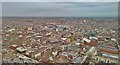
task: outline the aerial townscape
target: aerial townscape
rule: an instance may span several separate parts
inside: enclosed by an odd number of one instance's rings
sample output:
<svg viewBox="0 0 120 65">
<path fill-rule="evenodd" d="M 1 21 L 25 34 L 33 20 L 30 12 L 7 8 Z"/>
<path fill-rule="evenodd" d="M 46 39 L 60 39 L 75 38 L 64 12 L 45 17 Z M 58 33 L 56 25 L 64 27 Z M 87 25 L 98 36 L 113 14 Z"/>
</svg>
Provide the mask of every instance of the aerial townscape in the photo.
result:
<svg viewBox="0 0 120 65">
<path fill-rule="evenodd" d="M 97 65 L 99 63 L 113 63 L 117 64 L 119 61 L 119 55 L 120 46 L 118 42 L 118 20 L 115 18 L 82 18 L 78 17 L 74 18 L 64 17 L 20 17 L 3 17 L 2 21 L 2 28 L 1 33 L 3 41 L 2 42 L 2 62 L 5 63 L 4 65 L 8 63 L 25 63 L 21 65 L 32 63 L 44 63 L 42 64 L 50 63 L 54 64 L 61 63 L 66 63 L 70 64 L 73 63 L 77 63 L 82 64 L 87 63 L 87 65 Z"/>
</svg>

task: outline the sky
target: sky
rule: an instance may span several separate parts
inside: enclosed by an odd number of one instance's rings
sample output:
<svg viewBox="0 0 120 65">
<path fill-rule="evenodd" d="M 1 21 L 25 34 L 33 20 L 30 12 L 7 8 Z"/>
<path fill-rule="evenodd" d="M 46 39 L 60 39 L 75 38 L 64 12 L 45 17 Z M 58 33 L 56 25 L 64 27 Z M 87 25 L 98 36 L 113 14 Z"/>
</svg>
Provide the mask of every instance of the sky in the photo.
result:
<svg viewBox="0 0 120 65">
<path fill-rule="evenodd" d="M 35 17 L 37 16 L 41 16 L 56 17 L 117 17 L 118 15 L 118 4 L 117 2 L 118 0 L 115 1 L 115 0 L 114 1 L 113 3 L 112 1 L 114 0 L 108 0 L 111 1 L 111 2 L 99 2 L 98 0 L 94 0 L 94 2 L 50 2 L 52 1 L 48 2 L 16 2 L 13 0 L 15 2 L 9 2 L 9 0 L 4 0 L 4 2 L 2 4 L 2 16 L 21 16 L 19 17 L 24 16 L 24 17 L 27 16 L 25 17 L 31 16 Z M 54 1 L 56 0 L 51 0 Z M 83 0 L 86 1 L 88 0 Z M 49 0 L 45 0 L 47 1 Z M 104 0 L 100 0 L 102 1 Z"/>
<path fill-rule="evenodd" d="M 3 2 L 116 2 L 120 1 L 120 0 L 0 0 Z"/>
</svg>

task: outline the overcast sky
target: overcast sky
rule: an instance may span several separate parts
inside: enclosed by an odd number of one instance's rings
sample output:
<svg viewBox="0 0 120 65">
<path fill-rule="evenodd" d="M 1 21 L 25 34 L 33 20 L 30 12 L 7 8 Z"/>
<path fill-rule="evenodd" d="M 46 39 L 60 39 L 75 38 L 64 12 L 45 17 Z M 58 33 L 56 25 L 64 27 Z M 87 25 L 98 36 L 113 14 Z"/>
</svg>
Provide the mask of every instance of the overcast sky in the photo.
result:
<svg viewBox="0 0 120 65">
<path fill-rule="evenodd" d="M 120 1 L 120 0 L 0 0 L 3 2 L 116 2 Z"/>
<path fill-rule="evenodd" d="M 66 17 L 117 17 L 118 13 L 118 3 L 116 2 L 3 2 L 2 5 L 2 15 L 5 16 L 51 16 Z M 4 1 L 8 1 L 10 0 L 6 0 Z M 95 0 L 93 1 L 97 1 L 99 0 Z M 108 1 L 112 1 L 114 0 L 110 0 Z M 86 1 L 88 0 L 83 0 Z M 119 0 L 115 0 L 117 1 Z"/>
</svg>

